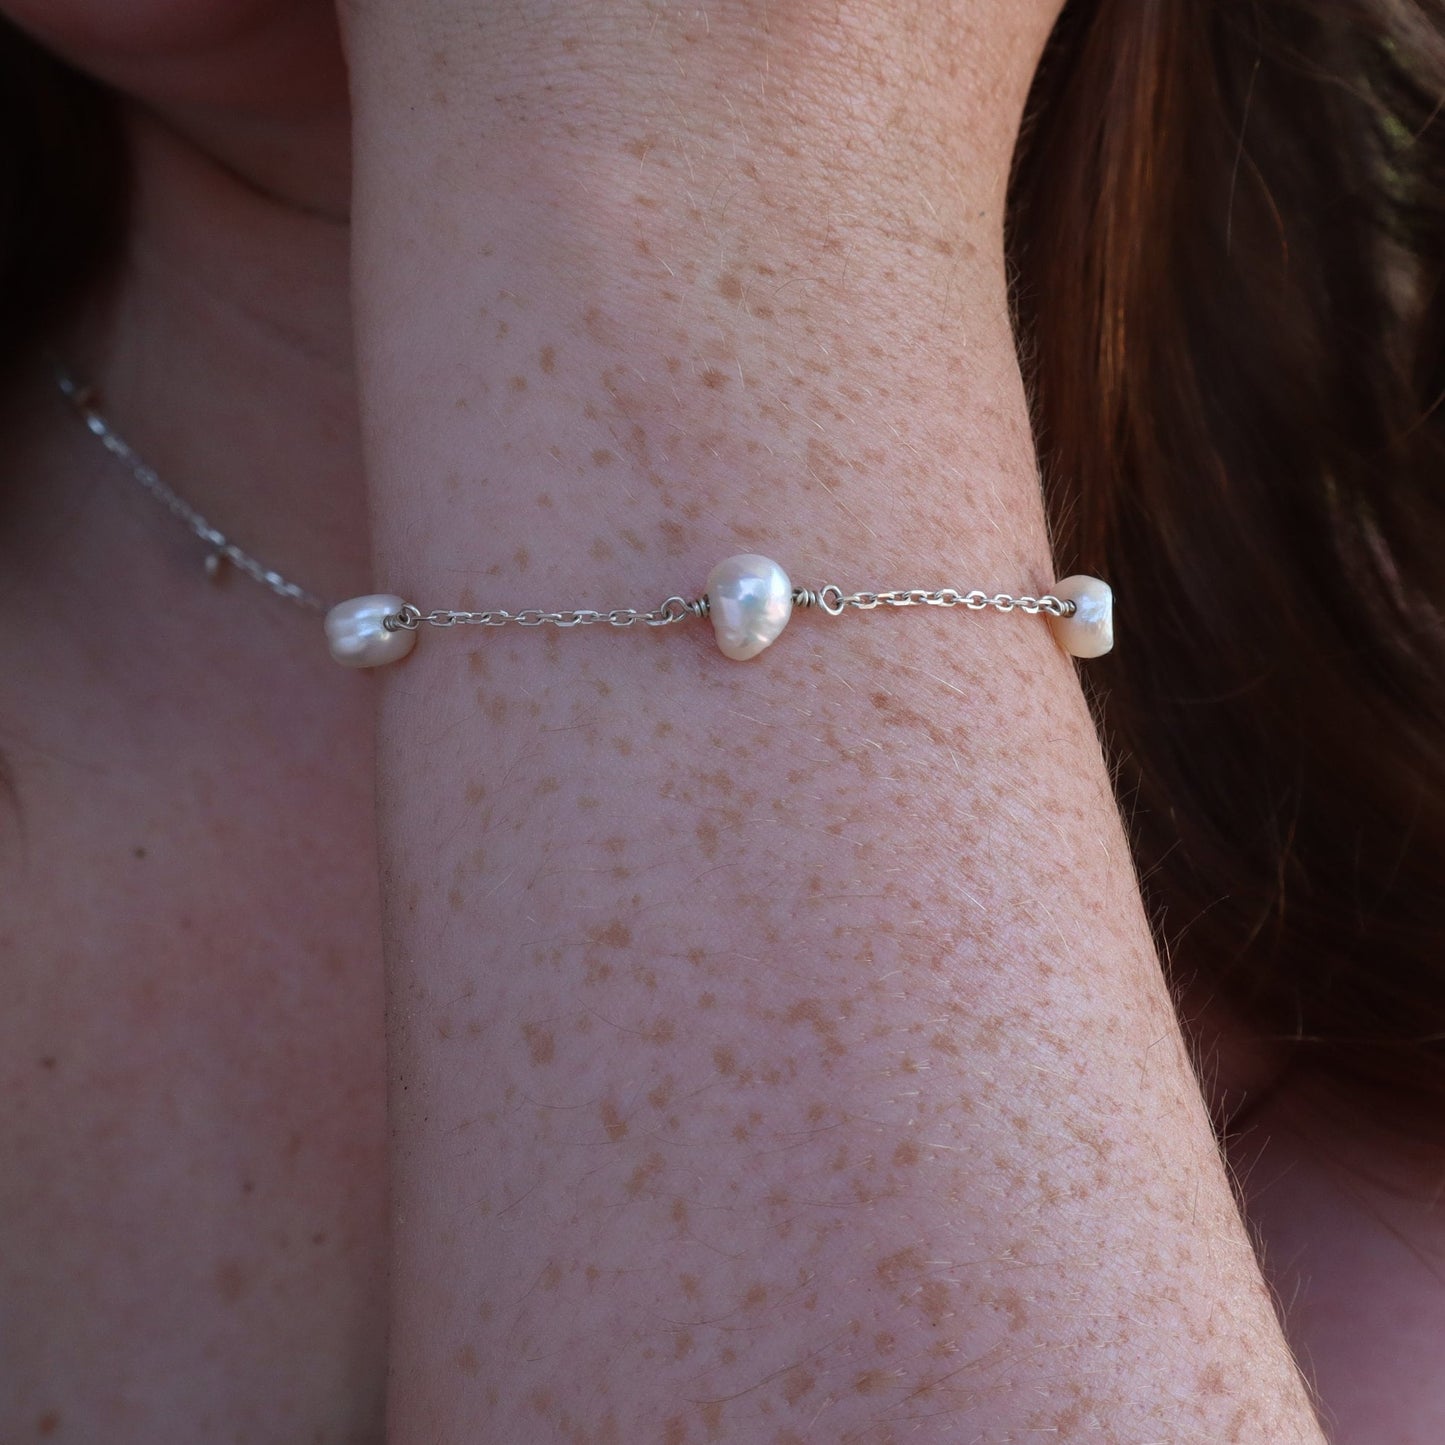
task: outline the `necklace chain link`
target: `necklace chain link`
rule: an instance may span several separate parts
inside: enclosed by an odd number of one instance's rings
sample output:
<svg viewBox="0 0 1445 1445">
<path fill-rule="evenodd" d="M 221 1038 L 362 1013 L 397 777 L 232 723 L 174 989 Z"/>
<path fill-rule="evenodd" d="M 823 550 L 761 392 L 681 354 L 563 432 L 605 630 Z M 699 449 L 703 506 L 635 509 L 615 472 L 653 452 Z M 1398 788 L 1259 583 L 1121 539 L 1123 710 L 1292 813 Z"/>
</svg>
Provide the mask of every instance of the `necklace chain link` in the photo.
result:
<svg viewBox="0 0 1445 1445">
<path fill-rule="evenodd" d="M 244 550 L 160 478 L 156 471 L 139 456 L 94 405 L 94 390 L 79 383 L 64 366 L 55 362 L 55 377 L 59 390 L 73 406 L 88 431 L 125 467 L 135 481 L 208 548 L 207 567 L 212 573 L 222 560 L 280 597 L 314 612 L 325 613 L 330 604 Z"/>
</svg>

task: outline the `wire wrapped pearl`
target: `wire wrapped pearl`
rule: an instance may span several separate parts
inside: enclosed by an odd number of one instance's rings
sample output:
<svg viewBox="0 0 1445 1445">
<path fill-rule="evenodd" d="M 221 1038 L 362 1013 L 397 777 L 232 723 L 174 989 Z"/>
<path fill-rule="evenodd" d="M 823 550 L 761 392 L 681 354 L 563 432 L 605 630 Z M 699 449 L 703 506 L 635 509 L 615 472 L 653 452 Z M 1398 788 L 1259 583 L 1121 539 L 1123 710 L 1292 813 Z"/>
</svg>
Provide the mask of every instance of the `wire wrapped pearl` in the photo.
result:
<svg viewBox="0 0 1445 1445">
<path fill-rule="evenodd" d="M 1113 648 L 1113 591 L 1108 584 L 1095 577 L 1079 574 L 1055 582 L 1049 592 L 1062 600 L 1074 602 L 1076 611 L 1068 617 L 1048 616 L 1049 625 L 1059 645 L 1072 655 L 1085 660 L 1107 654 Z"/>
<path fill-rule="evenodd" d="M 385 618 L 399 614 L 406 605 L 404 598 L 390 594 L 372 594 L 344 601 L 331 608 L 325 619 L 325 630 L 332 659 L 344 666 L 354 668 L 372 668 L 395 662 L 408 655 L 416 643 L 416 630 L 409 628 L 386 629 Z"/>
<path fill-rule="evenodd" d="M 769 646 L 787 626 L 793 607 L 793 588 L 787 573 L 772 559 L 756 554 L 743 554 L 727 559 L 713 568 L 706 582 L 706 597 L 719 648 L 729 659 L 750 660 Z"/>
</svg>

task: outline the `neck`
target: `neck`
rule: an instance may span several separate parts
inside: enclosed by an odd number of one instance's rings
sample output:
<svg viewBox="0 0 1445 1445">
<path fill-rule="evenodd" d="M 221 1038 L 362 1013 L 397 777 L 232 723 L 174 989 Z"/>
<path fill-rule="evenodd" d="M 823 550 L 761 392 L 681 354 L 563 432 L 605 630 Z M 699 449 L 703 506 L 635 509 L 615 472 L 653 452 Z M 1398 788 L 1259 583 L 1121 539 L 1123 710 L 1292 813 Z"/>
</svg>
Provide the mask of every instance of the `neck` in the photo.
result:
<svg viewBox="0 0 1445 1445">
<path fill-rule="evenodd" d="M 77 375 L 97 387 L 99 408 L 170 486 L 248 551 L 324 597 L 365 590 L 369 574 L 348 314 L 348 232 L 345 224 L 262 191 L 147 114 L 132 109 L 127 118 L 134 182 L 128 244 L 112 282 L 60 344 Z M 76 469 L 123 479 L 115 464 L 79 434 L 65 445 Z M 175 526 L 157 508 L 156 527 Z"/>
</svg>

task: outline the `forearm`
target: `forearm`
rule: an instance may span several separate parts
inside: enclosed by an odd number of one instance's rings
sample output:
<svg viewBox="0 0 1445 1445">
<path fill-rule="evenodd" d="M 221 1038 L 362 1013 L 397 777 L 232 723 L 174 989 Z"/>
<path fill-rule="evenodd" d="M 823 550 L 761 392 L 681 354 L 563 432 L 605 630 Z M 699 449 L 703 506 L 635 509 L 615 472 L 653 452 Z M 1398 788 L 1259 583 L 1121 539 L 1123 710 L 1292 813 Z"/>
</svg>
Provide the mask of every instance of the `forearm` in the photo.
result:
<svg viewBox="0 0 1445 1445">
<path fill-rule="evenodd" d="M 1071 1428 L 1105 1439 L 1320 1440 L 1237 1217 L 1153 953 L 1100 752 L 1072 668 L 1037 617 L 932 611 L 798 617 L 775 647 L 750 664 L 722 659 L 705 627 L 434 633 L 384 679 L 381 776 L 391 969 L 396 1201 L 393 1434 L 395 1441 L 692 1440 L 1000 1440 Z M 1017 112 L 1048 17 L 1020 17 L 1007 45 L 928 20 L 836 19 L 812 7 L 565 7 L 374 0 L 352 17 L 358 121 L 358 311 L 380 583 L 429 606 L 652 606 L 673 592 L 696 595 L 713 562 L 734 552 L 767 552 L 802 582 L 1044 591 L 1053 576 L 1005 302 L 999 213 Z"/>
</svg>

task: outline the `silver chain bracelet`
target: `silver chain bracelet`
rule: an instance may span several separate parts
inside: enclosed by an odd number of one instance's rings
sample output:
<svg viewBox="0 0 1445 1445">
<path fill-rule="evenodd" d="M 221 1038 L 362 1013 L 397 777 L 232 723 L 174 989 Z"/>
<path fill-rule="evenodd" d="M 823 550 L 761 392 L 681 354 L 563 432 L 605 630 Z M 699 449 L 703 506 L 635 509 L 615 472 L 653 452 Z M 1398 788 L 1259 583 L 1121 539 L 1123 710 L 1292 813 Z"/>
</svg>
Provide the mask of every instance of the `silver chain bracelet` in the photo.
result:
<svg viewBox="0 0 1445 1445">
<path fill-rule="evenodd" d="M 794 586 L 779 563 L 758 554 L 742 554 L 720 563 L 712 572 L 702 595 L 693 599 L 674 594 L 652 609 L 486 610 L 422 609 L 394 594 L 374 594 L 339 604 L 327 614 L 326 629 L 333 657 L 345 666 L 375 667 L 399 660 L 411 651 L 421 628 L 545 626 L 564 628 L 592 625 L 665 627 L 693 619 L 711 619 L 720 650 L 734 660 L 752 659 L 777 640 L 795 609 L 817 608 L 836 618 L 846 611 L 924 606 L 1046 615 L 1064 649 L 1079 657 L 1099 656 L 1112 646 L 1112 591 L 1098 579 L 1079 575 L 1065 579 L 1041 597 L 949 588 L 845 592 L 834 583 L 815 589 Z"/>
</svg>

